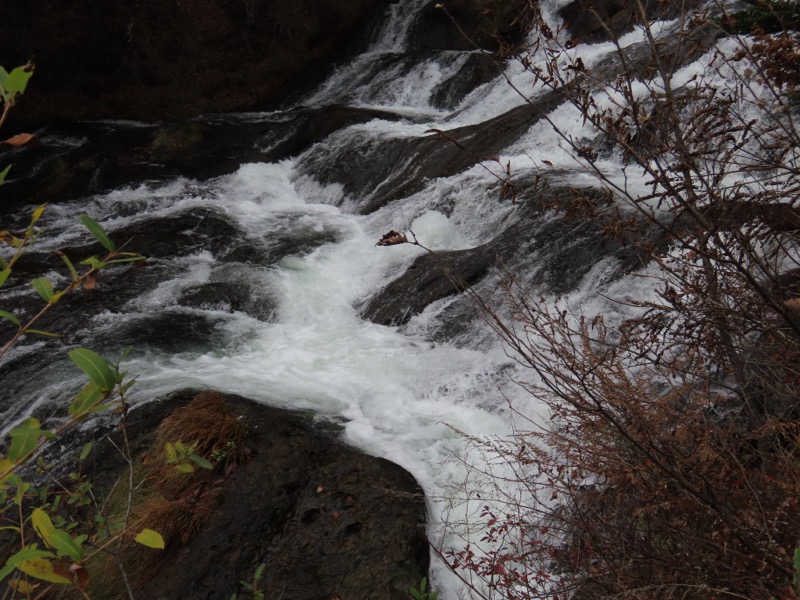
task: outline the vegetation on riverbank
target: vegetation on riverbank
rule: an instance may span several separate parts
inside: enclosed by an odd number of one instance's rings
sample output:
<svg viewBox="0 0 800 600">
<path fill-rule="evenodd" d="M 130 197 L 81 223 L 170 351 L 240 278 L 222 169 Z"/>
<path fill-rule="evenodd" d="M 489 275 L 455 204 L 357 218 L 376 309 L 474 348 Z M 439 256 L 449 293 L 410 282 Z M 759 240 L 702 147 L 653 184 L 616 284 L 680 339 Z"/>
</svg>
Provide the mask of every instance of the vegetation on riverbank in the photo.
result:
<svg viewBox="0 0 800 600">
<path fill-rule="evenodd" d="M 587 220 L 628 244 L 638 244 L 649 261 L 640 275 L 655 282 L 653 298 L 613 298 L 636 308 L 639 316 L 618 324 L 527 289 L 525 283 L 509 274 L 505 292 L 512 316 L 484 304 L 489 319 L 516 359 L 532 373 L 521 385 L 550 409 L 550 421 L 542 426 L 531 415 L 519 414 L 520 429 L 508 439 L 470 439 L 488 460 L 474 475 L 494 492 L 466 490 L 479 516 L 471 523 L 451 524 L 453 534 L 467 528 L 476 542 L 462 550 L 441 549 L 441 555 L 480 598 L 526 599 L 537 598 L 797 598 L 800 593 L 795 557 L 800 537 L 800 436 L 800 260 L 800 169 L 796 95 L 800 46 L 788 20 L 772 34 L 759 29 L 731 35 L 720 29 L 719 20 L 678 11 L 678 29 L 661 37 L 646 24 L 643 46 L 618 47 L 609 71 L 601 74 L 586 67 L 562 36 L 541 22 L 535 42 L 519 60 L 542 86 L 559 94 L 593 132 L 578 138 L 555 129 L 576 163 L 593 176 L 600 193 L 577 189 L 559 196 L 550 208 L 572 218 Z M 614 156 L 625 165 L 623 173 L 609 173 L 602 160 Z M 765 3 L 753 23 L 776 16 L 776 7 Z M 636 3 L 636 21 L 649 23 L 645 3 Z M 657 243 L 641 233 L 660 230 Z M 642 180 L 649 192 L 639 193 L 634 181 Z M 685 71 L 706 50 L 706 58 Z"/>
</svg>

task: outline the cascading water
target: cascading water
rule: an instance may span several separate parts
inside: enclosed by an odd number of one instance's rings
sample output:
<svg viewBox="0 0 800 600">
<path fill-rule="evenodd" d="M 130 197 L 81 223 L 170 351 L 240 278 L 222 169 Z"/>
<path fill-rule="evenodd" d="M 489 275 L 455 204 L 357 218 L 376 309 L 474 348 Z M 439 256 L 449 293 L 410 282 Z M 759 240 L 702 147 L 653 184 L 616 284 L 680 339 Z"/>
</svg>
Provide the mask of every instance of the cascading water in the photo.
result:
<svg viewBox="0 0 800 600">
<path fill-rule="evenodd" d="M 46 251 L 86 242 L 75 215 L 88 211 L 111 234 L 142 222 L 208 211 L 235 225 L 240 237 L 228 242 L 266 256 L 277 247 L 289 248 L 277 262 L 266 264 L 202 250 L 185 256 L 157 259 L 170 276 L 146 293 L 129 299 L 121 310 L 105 311 L 87 323 L 77 338 L 82 345 L 108 351 L 110 357 L 131 338 L 135 349 L 125 369 L 139 376 L 131 401 L 142 403 L 182 387 L 209 387 L 281 407 L 312 410 L 323 418 L 342 421 L 346 442 L 402 465 L 413 474 L 429 494 L 431 523 L 444 519 L 445 502 L 465 479 L 466 469 L 457 458 L 463 446 L 459 432 L 477 436 L 506 435 L 514 429 L 514 416 L 508 405 L 536 420 L 547 418 L 535 400 L 512 382 L 527 377 L 480 319 L 464 324 L 456 335 L 439 335 L 456 304 L 466 301 L 452 297 L 440 299 L 398 327 L 375 324 L 360 317 L 361 307 L 425 251 L 410 245 L 376 249 L 375 243 L 388 229 L 410 230 L 432 251 L 472 249 L 491 241 L 517 220 L 522 207 L 498 199 L 497 163 L 481 163 L 453 175 L 425 181 L 405 197 L 382 205 L 366 216 L 356 212 L 367 197 L 324 171 L 342 152 L 368 152 L 379 144 L 424 137 L 426 130 L 482 123 L 525 103 L 499 78 L 473 91 L 451 112 L 431 105 L 433 91 L 456 74 L 471 53 L 448 51 L 409 55 L 407 35 L 421 0 L 393 5 L 387 22 L 365 53 L 340 69 L 301 104 L 313 107 L 336 104 L 383 109 L 388 117 L 342 128 L 296 157 L 279 162 L 242 165 L 235 173 L 203 182 L 181 179 L 162 184 L 144 183 L 91 198 L 50 207 L 42 224 L 48 232 L 39 249 Z M 619 259 L 598 253 L 589 264 L 576 266 L 572 281 L 549 287 L 567 295 L 567 304 L 610 317 L 624 309 L 606 297 L 649 294 L 649 282 L 620 276 Z M 18 401 L 4 398 L 6 432 L 22 415 L 61 402 L 70 371 L 62 361 L 9 385 Z M 526 133 L 524 127 L 501 157 L 523 176 L 545 159 L 572 169 L 554 133 L 541 123 Z M 537 280 L 575 251 L 574 241 L 546 237 L 555 217 L 542 214 L 526 236 L 533 242 L 542 238 L 538 253 L 512 265 L 523 280 Z M 221 303 L 193 306 L 180 302 L 188 290 L 209 284 L 247 284 L 251 304 L 270 307 L 265 318 Z M 165 317 L 205 323 L 203 336 L 175 344 L 137 342 L 136 330 Z M 443 600 L 457 599 L 465 590 L 435 561 L 432 575 Z M 582 132 L 573 112 L 559 107 L 550 118 L 577 138 Z M 577 47 L 587 64 L 613 51 L 611 44 Z M 393 169 L 414 172 L 416 156 L 408 155 L 387 166 L 387 181 Z M 508 67 L 518 86 L 537 95 L 520 67 Z M 499 307 L 492 276 L 476 289 Z M 23 363 L 37 348 L 33 345 L 19 348 L 11 358 Z M 280 120 L 280 113 L 246 118 Z M 608 170 L 622 166 L 609 161 Z"/>
</svg>

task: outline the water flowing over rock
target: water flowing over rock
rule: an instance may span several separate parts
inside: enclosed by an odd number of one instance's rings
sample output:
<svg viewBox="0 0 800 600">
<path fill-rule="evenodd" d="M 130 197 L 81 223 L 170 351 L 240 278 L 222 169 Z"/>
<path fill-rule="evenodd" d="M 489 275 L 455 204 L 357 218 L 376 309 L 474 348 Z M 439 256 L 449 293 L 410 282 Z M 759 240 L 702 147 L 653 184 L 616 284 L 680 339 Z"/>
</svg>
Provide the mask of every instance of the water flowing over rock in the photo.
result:
<svg viewBox="0 0 800 600">
<path fill-rule="evenodd" d="M 50 203 L 38 225 L 43 233 L 0 291 L 0 307 L 25 320 L 43 305 L 29 281 L 46 276 L 57 288 L 69 282 L 57 250 L 78 261 L 105 250 L 77 221 L 84 212 L 102 224 L 110 238 L 147 258 L 140 264 L 114 265 L 102 271 L 95 287 L 66 295 L 36 325 L 62 335 L 59 339 L 28 336 L 0 362 L 0 415 L 6 431 L 28 414 L 50 427 L 65 417 L 67 401 L 84 383 L 64 351 L 86 346 L 114 360 L 127 345 L 134 348 L 123 368 L 139 377 L 129 399 L 142 437 L 167 407 L 150 401 L 184 389 L 220 389 L 256 433 L 255 456 L 226 481 L 226 499 L 210 528 L 175 553 L 171 568 L 184 576 L 164 575 L 142 584 L 143 597 L 215 598 L 264 562 L 276 598 L 307 600 L 402 598 L 426 569 L 416 479 L 427 494 L 428 533 L 441 547 L 475 542 L 476 531 L 460 539 L 437 537 L 435 523 L 471 517 L 455 500 L 467 483 L 463 436 L 502 436 L 518 430 L 517 414 L 548 418 L 519 382 L 529 375 L 508 357 L 475 297 L 502 316 L 511 316 L 504 297 L 515 284 L 557 306 L 625 321 L 638 300 L 652 297 L 652 282 L 635 274 L 647 264 L 646 246 L 670 244 L 664 232 L 650 226 L 616 238 L 583 216 L 558 213 L 574 194 L 603 194 L 594 175 L 599 171 L 618 186 L 645 195 L 651 187 L 562 96 L 538 82 L 524 65 L 493 52 L 501 46 L 524 43 L 530 22 L 507 21 L 520 2 L 447 2 L 448 12 L 485 52 L 466 41 L 443 11 L 427 0 L 300 3 L 205 0 L 124 5 L 53 0 L 41 11 L 30 3 L 12 1 L 0 26 L 0 54 L 24 62 L 37 41 L 37 71 L 14 119 L 37 125 L 38 146 L 0 147 L 0 167 L 13 163 L 8 182 L 0 188 L 3 229 L 23 231 L 36 204 Z M 652 50 L 626 6 L 614 1 L 592 3 L 625 42 L 597 43 L 607 38 L 576 1 L 541 14 L 573 37 L 570 49 L 588 67 L 581 75 L 600 91 L 628 68 L 632 77 L 652 77 Z M 677 34 L 673 22 L 661 22 L 656 51 L 677 70 L 705 55 L 722 33 L 708 25 Z M 460 598 L 465 588 L 435 559 L 430 573 L 444 600 Z M 334 442 L 309 421 L 241 400 L 307 412 L 341 425 Z M 392 229 L 423 245 L 375 246 Z M 10 320 L 0 320 L 0 342 L 10 338 L 15 329 Z M 674 17 L 673 3 L 646 3 L 648 7 Z M 583 146 L 592 162 L 578 161 L 566 149 Z M 73 35 L 81 42 L 72 55 L 58 55 Z M 658 141 L 639 130 L 635 142 L 646 149 Z"/>
</svg>

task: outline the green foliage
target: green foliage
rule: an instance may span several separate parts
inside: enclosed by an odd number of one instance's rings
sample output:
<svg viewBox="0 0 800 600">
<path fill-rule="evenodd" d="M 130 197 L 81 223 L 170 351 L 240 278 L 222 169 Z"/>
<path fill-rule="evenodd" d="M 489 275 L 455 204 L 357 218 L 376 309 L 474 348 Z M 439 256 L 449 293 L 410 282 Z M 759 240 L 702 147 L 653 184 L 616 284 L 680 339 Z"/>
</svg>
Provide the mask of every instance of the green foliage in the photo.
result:
<svg viewBox="0 0 800 600">
<path fill-rule="evenodd" d="M 15 68 L 10 73 L 0 66 L 0 97 L 6 105 L 12 105 L 18 94 L 24 94 L 29 80 L 33 74 L 33 67 L 30 65 L 26 65 Z"/>
<path fill-rule="evenodd" d="M 420 582 L 418 588 L 410 588 L 409 592 L 414 600 L 438 600 L 438 592 L 434 591 L 428 590 L 428 581 L 426 577 L 423 577 Z"/>
<path fill-rule="evenodd" d="M 266 596 L 265 590 L 260 587 L 260 581 L 262 578 L 266 567 L 265 563 L 261 563 L 257 568 L 251 580 L 249 581 L 241 581 L 240 583 L 250 594 L 254 600 L 264 600 Z M 234 593 L 230 600 L 236 600 L 237 596 Z"/>
<path fill-rule="evenodd" d="M 165 443 L 166 461 L 167 464 L 172 464 L 175 469 L 183 473 L 191 473 L 195 471 L 195 467 L 191 463 L 208 470 L 213 468 L 212 463 L 195 453 L 197 446 L 197 442 L 187 445 L 180 441 Z"/>
<path fill-rule="evenodd" d="M 29 64 L 15 68 L 10 73 L 0 66 L 0 104 L 2 108 L 0 115 L 0 127 L 4 124 L 12 107 L 14 106 L 18 95 L 24 94 L 29 80 L 33 73 L 33 64 Z M 0 170 L 0 185 L 3 184 L 10 170 L 11 164 Z"/>
<path fill-rule="evenodd" d="M 45 277 L 40 277 L 30 281 L 31 285 L 45 304 L 43 308 L 24 324 L 13 312 L 0 310 L 0 317 L 17 326 L 17 331 L 0 351 L 0 358 L 25 335 L 30 334 L 57 337 L 61 334 L 41 330 L 34 327 L 37 321 L 57 303 L 62 297 L 79 289 L 91 289 L 95 287 L 98 273 L 109 265 L 142 261 L 144 257 L 137 253 L 123 251 L 124 246 L 119 248 L 111 241 L 101 225 L 87 215 L 82 215 L 81 220 L 89 232 L 109 253 L 102 259 L 92 256 L 84 260 L 79 264 L 89 266 L 83 273 L 79 273 L 73 262 L 63 253 L 58 253 L 70 273 L 69 283 L 59 290 L 55 289 L 51 281 Z M 17 262 L 36 241 L 43 232 L 36 225 L 45 212 L 46 204 L 42 204 L 33 210 L 28 227 L 20 234 L 15 235 L 8 231 L 0 231 L 0 244 L 4 243 L 14 249 L 14 253 L 9 260 L 0 259 L 0 287 L 9 279 Z M 92 380 L 99 389 L 104 392 L 110 391 L 116 383 L 109 369 L 103 367 L 104 361 L 89 350 L 79 349 L 71 352 L 70 357 Z M 91 390 L 87 390 L 85 394 L 90 394 Z"/>
<path fill-rule="evenodd" d="M 163 537 L 157 532 L 151 529 L 145 528 L 134 537 L 135 541 L 144 546 L 156 549 L 165 549 L 165 543 Z"/>
</svg>

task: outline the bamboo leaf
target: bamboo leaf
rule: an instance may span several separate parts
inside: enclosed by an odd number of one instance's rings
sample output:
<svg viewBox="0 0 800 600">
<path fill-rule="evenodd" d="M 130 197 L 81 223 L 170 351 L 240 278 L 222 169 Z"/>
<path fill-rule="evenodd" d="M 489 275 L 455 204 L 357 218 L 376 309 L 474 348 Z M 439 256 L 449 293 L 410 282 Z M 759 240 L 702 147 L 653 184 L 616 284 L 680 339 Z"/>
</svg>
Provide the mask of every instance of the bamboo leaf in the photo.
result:
<svg viewBox="0 0 800 600">
<path fill-rule="evenodd" d="M 5 270 L 0 271 L 0 286 L 2 286 L 6 280 L 10 275 L 12 271 L 8 268 L 4 269 Z"/>
<path fill-rule="evenodd" d="M 90 350 L 83 348 L 71 350 L 68 354 L 70 358 L 97 386 L 102 392 L 111 392 L 118 382 L 117 376 L 112 366 L 102 357 Z"/>
<path fill-rule="evenodd" d="M 152 529 L 145 528 L 134 538 L 136 542 L 151 548 L 160 549 L 164 549 L 165 545 L 164 541 L 161 535 Z"/>
<path fill-rule="evenodd" d="M 0 172 L 0 184 L 4 183 L 7 176 L 12 166 L 10 163 L 6 168 L 1 171 Z"/>
<path fill-rule="evenodd" d="M 89 231 L 101 244 L 105 248 L 110 252 L 115 251 L 115 245 L 108 237 L 103 228 L 97 222 L 87 215 L 85 214 L 80 216 L 80 219 Z"/>
</svg>

